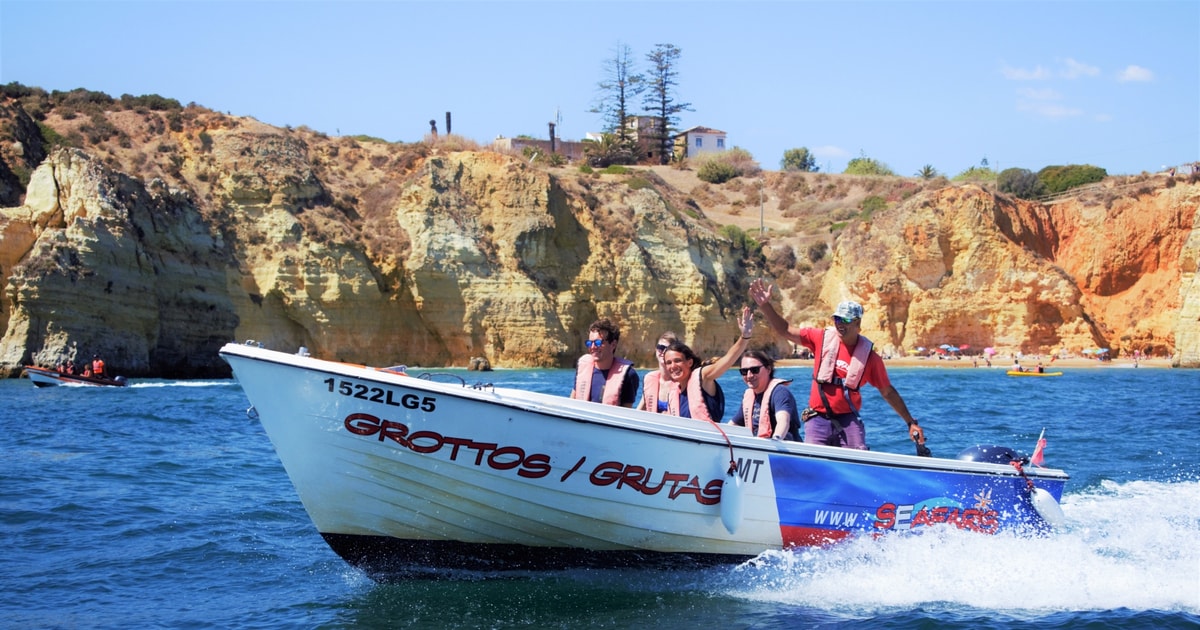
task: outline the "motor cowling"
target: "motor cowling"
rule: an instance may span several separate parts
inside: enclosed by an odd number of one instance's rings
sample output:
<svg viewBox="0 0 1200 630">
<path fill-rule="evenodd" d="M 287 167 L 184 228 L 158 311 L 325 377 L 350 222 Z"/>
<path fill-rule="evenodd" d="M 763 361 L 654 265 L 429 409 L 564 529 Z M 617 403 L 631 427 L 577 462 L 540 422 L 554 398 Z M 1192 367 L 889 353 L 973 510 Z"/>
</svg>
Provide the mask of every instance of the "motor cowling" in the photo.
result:
<svg viewBox="0 0 1200 630">
<path fill-rule="evenodd" d="M 962 450 L 957 456 L 958 460 L 1003 464 L 1008 464 L 1016 460 L 1020 459 L 1017 453 L 1012 449 L 1004 446 L 992 445 L 976 445 Z"/>
</svg>

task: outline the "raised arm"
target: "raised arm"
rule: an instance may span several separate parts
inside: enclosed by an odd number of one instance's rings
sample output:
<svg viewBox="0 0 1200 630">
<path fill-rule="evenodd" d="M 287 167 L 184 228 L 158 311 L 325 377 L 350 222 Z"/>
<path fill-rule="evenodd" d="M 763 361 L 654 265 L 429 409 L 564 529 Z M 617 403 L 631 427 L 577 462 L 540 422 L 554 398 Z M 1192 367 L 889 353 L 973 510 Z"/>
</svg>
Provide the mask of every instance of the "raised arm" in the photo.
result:
<svg viewBox="0 0 1200 630">
<path fill-rule="evenodd" d="M 711 394 L 715 393 L 715 381 L 731 367 L 739 363 L 742 353 L 746 350 L 749 340 L 752 336 L 754 320 L 750 307 L 745 306 L 739 319 L 739 337 L 721 358 L 703 368 L 702 375 L 702 387 Z"/>
<path fill-rule="evenodd" d="M 802 343 L 798 328 L 793 330 L 788 323 L 774 308 L 770 301 L 773 286 L 760 278 L 752 281 L 749 291 L 749 296 L 759 307 L 767 323 L 773 331 L 795 343 Z"/>
</svg>

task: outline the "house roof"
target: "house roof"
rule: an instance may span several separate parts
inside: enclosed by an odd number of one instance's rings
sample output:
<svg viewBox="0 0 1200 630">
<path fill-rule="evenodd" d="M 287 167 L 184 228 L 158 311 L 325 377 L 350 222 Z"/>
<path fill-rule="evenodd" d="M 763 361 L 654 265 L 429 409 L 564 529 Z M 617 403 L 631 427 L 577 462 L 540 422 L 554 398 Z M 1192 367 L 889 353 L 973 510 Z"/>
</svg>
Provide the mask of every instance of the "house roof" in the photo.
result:
<svg viewBox="0 0 1200 630">
<path fill-rule="evenodd" d="M 695 126 L 682 131 L 676 135 L 686 135 L 692 133 L 721 134 L 724 135 L 726 132 L 719 130 L 702 126 Z"/>
</svg>

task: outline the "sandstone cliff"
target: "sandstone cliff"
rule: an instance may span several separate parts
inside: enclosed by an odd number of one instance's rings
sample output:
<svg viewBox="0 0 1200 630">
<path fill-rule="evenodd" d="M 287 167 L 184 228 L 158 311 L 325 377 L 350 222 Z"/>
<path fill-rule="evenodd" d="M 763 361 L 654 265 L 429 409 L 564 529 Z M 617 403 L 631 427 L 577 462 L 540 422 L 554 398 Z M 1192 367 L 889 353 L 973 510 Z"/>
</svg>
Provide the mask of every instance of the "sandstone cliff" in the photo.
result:
<svg viewBox="0 0 1200 630">
<path fill-rule="evenodd" d="M 106 167 L 80 150 L 58 149 L 33 172 L 24 205 L 0 211 L 0 266 L 4 271 L 4 330 L 0 359 L 10 374 L 28 361 L 49 364 L 99 353 L 125 374 L 197 375 L 224 372 L 215 352 L 224 341 L 251 338 L 277 349 L 306 346 L 314 355 L 372 364 L 461 365 L 478 355 L 501 367 L 565 365 L 580 354 L 588 325 L 598 317 L 614 317 L 627 332 L 622 341 L 631 349 L 651 348 L 662 326 L 677 329 L 701 349 L 716 348 L 737 332 L 731 316 L 745 292 L 742 254 L 701 220 L 676 210 L 668 192 L 628 186 L 622 179 L 561 182 L 519 160 L 493 153 L 453 152 L 428 156 L 367 186 L 359 203 L 337 205 L 310 163 L 316 159 L 307 143 L 279 130 L 208 129 L 205 141 L 217 167 L 206 170 L 205 203 L 156 179 L 144 185 Z"/>
<path fill-rule="evenodd" d="M 251 339 L 288 351 L 304 345 L 316 356 L 377 365 L 466 365 L 473 356 L 502 367 L 570 365 L 581 352 L 587 326 L 599 316 L 620 322 L 624 354 L 648 366 L 653 342 L 663 330 L 676 330 L 704 355 L 722 352 L 735 334 L 734 314 L 745 302 L 745 284 L 757 274 L 795 274 L 779 298 L 793 323 L 824 325 L 830 304 L 849 297 L 865 304 L 864 332 L 891 353 L 948 343 L 1033 352 L 1098 347 L 1172 355 L 1178 365 L 1200 366 L 1200 289 L 1195 280 L 1200 184 L 1144 182 L 1051 206 L 1014 201 L 971 184 L 926 188 L 832 234 L 832 256 L 810 273 L 783 269 L 720 224 L 735 222 L 722 205 L 735 193 L 670 185 L 649 168 L 610 176 L 530 166 L 525 159 L 446 143 L 406 145 L 280 129 L 191 107 L 179 112 L 116 108 L 84 118 L 43 111 L 40 131 L 15 100 L 0 108 L 0 178 L 10 207 L 0 209 L 0 373 L 16 374 L 23 363 L 81 359 L 98 352 L 123 375 L 176 377 L 228 374 L 215 352 L 225 341 Z M 799 247 L 811 233 L 773 231 L 767 249 Z M 79 147 L 43 150 L 47 128 Z M 761 328 L 755 343 L 787 347 Z M 772 186 L 796 188 L 778 176 Z"/>
<path fill-rule="evenodd" d="M 866 333 L 894 353 L 918 346 L 933 348 L 945 343 L 1041 353 L 1063 349 L 1077 353 L 1083 349 L 1110 348 L 1116 355 L 1138 350 L 1158 357 L 1179 353 L 1180 364 L 1196 365 L 1178 339 L 1196 334 L 1197 320 L 1185 311 L 1194 272 L 1194 242 L 1200 187 L 1190 185 L 1165 188 L 1133 197 L 1115 198 L 1100 191 L 1053 206 L 1004 199 L 975 186 L 951 187 L 916 197 L 897 211 L 884 213 L 869 223 L 859 223 L 840 239 L 822 294 L 826 304 L 852 298 L 864 301 Z"/>
</svg>

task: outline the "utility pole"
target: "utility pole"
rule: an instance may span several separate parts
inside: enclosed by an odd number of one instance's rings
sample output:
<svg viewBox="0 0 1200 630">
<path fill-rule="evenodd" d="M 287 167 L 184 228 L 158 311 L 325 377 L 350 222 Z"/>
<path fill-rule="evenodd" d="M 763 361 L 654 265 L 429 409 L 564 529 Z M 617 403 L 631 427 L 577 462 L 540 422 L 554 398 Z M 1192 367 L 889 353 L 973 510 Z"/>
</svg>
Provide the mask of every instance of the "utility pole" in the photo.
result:
<svg viewBox="0 0 1200 630">
<path fill-rule="evenodd" d="M 765 201 L 765 197 L 763 193 L 764 178 L 760 178 L 759 182 L 760 194 L 760 241 L 765 235 L 764 212 Z"/>
</svg>

